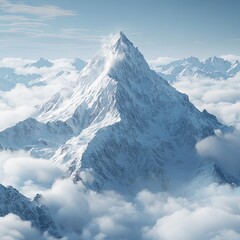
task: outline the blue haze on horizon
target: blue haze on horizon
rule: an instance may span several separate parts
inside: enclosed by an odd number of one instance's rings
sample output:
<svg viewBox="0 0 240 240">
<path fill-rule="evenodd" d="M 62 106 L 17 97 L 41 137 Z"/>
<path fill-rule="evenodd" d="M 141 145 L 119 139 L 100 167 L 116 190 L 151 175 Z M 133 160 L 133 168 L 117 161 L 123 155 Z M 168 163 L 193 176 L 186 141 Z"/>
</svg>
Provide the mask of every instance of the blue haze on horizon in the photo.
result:
<svg viewBox="0 0 240 240">
<path fill-rule="evenodd" d="M 240 20 L 240 0 L 234 0 L 123 0 L 119 1 L 115 0 L 44 0 L 40 1 L 28 0 L 0 0 L 0 58 L 9 57 L 17 57 L 37 59 L 41 56 L 52 59 L 62 57 L 79 57 L 83 59 L 88 59 L 94 56 L 99 48 L 103 37 L 121 30 L 137 45 L 147 59 L 155 59 L 160 56 L 166 56 L 175 58 L 193 56 L 203 58 L 215 55 L 231 54 L 240 55 L 240 30 L 239 26 Z"/>
</svg>

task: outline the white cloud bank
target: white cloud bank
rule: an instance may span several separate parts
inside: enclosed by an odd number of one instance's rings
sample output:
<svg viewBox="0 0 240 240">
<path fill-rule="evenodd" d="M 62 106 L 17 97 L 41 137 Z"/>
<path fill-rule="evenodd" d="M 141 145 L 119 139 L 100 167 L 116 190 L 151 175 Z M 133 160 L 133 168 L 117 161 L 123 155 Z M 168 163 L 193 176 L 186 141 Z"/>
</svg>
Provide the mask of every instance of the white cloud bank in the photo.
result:
<svg viewBox="0 0 240 240">
<path fill-rule="evenodd" d="M 61 179 L 62 171 L 48 160 L 40 159 L 34 159 L 24 152 L 11 153 L 2 151 L 0 155 L 1 160 L 0 169 L 0 179 L 2 183 L 13 185 L 26 195 L 32 197 L 39 191 L 42 195 L 42 203 L 48 206 L 55 221 L 63 231 L 64 240 L 93 240 L 120 240 L 124 239 L 139 240 L 174 240 L 178 239 L 191 240 L 217 240 L 240 239 L 240 188 L 227 185 L 220 185 L 213 183 L 207 186 L 188 186 L 177 193 L 153 192 L 144 189 L 135 195 L 124 195 L 111 191 L 104 191 L 99 193 L 86 189 L 81 183 L 75 184 L 69 179 Z M 200 153 L 207 157 L 216 157 L 221 164 L 230 160 L 223 156 L 228 156 L 229 151 L 236 154 L 233 159 L 234 167 L 239 169 L 240 164 L 237 157 L 240 142 L 238 133 L 223 135 L 218 132 L 218 136 L 207 138 L 198 143 L 197 148 Z M 0 219 L 0 235 L 8 239 L 51 239 L 48 235 L 41 236 L 31 227 L 30 223 L 22 221 L 16 216 L 10 214 Z"/>
<path fill-rule="evenodd" d="M 75 240 L 79 239 L 84 240 L 101 239 L 110 240 L 114 239 L 119 240 L 126 239 L 137 240 L 141 239 L 146 240 L 174 240 L 178 239 L 191 240 L 238 240 L 240 236 L 240 210 L 239 206 L 240 198 L 240 189 L 231 187 L 226 185 L 220 186 L 213 184 L 205 188 L 200 188 L 193 191 L 186 196 L 172 196 L 164 192 L 154 193 L 143 190 L 135 196 L 131 198 L 122 196 L 114 192 L 109 192 L 97 193 L 85 190 L 82 186 L 74 184 L 68 180 L 57 180 L 50 190 L 45 191 L 43 202 L 49 206 L 55 218 L 55 221 L 59 224 L 66 235 L 63 239 Z M 8 239 L 51 239 L 46 236 L 39 236 L 37 232 L 31 228 L 29 223 L 20 220 L 17 216 L 10 214 L 0 219 L 0 236 L 4 236 Z"/>
<path fill-rule="evenodd" d="M 56 92 L 60 91 L 60 89 L 73 86 L 76 82 L 79 74 L 74 68 L 71 64 L 72 59 L 59 59 L 52 61 L 54 63 L 52 67 L 48 68 L 44 67 L 39 69 L 34 67 L 24 68 L 24 65 L 30 60 L 14 59 L 10 59 L 6 58 L 1 61 L 0 65 L 4 67 L 10 67 L 15 68 L 15 72 L 22 75 L 33 74 L 37 74 L 41 75 L 39 82 L 44 83 L 41 85 L 35 85 L 31 87 L 28 87 L 22 84 L 17 84 L 14 88 L 9 91 L 0 91 L 0 114 L 1 112 L 0 131 L 5 129 L 14 125 L 20 121 L 32 116 L 36 111 L 36 106 L 43 104 L 49 100 Z M 61 72 L 64 74 L 59 74 Z"/>
<path fill-rule="evenodd" d="M 49 188 L 57 178 L 61 178 L 63 172 L 61 168 L 48 160 L 44 159 L 34 158 L 27 153 L 23 151 L 16 152 L 12 153 L 10 152 L 2 151 L 0 154 L 0 183 L 6 186 L 12 186 L 20 191 L 28 197 L 34 197 L 38 193 L 45 189 Z"/>
<path fill-rule="evenodd" d="M 236 131 L 232 133 L 223 134 L 219 133 L 215 136 L 210 136 L 200 141 L 196 144 L 196 148 L 199 154 L 206 158 L 210 159 L 215 162 L 223 169 L 228 173 L 237 178 L 239 178 L 240 172 L 240 132 Z"/>
<path fill-rule="evenodd" d="M 114 239 L 119 240 L 126 239 L 137 240 L 141 239 L 146 240 L 176 240 L 174 239 L 195 240 L 237 240 L 240 236 L 239 228 L 240 220 L 240 210 L 239 206 L 240 196 L 240 192 L 238 188 L 233 189 L 229 186 L 220 186 L 213 184 L 205 188 L 196 190 L 188 195 L 183 197 L 171 196 L 165 193 L 153 193 L 146 190 L 143 190 L 134 197 L 130 199 L 113 192 L 109 192 L 97 193 L 84 190 L 80 185 L 75 185 L 68 180 L 60 180 L 54 183 L 52 188 L 44 193 L 44 203 L 48 205 L 54 215 L 55 220 L 61 227 L 66 236 L 62 239 L 74 240 L 79 239 L 85 240 L 100 239 L 110 240 Z M 13 214 L 8 215 L 0 218 L 0 233 L 1 239 L 53 239 L 46 235 L 40 236 L 36 230 L 32 229 L 30 223 L 22 220 Z"/>
<path fill-rule="evenodd" d="M 17 216 L 13 214 L 9 214 L 3 217 L 0 217 L 0 239 L 3 240 L 50 240 L 54 240 L 54 238 L 50 237 L 46 234 L 45 233 L 42 237 L 39 232 L 31 227 L 31 223 L 27 221 L 23 221 Z"/>
<path fill-rule="evenodd" d="M 52 211 L 56 221 L 62 228 L 69 239 L 81 239 L 85 240 L 96 239 L 103 239 L 107 240 L 114 239 L 127 239 L 136 240 L 143 239 L 148 240 L 152 239 L 171 240 L 181 239 L 188 240 L 203 240 L 238 239 L 240 236 L 240 210 L 239 206 L 240 196 L 240 190 L 237 188 L 234 189 L 229 186 L 220 186 L 213 184 L 205 188 L 196 189 L 184 196 L 172 196 L 164 192 L 152 193 L 147 190 L 143 190 L 133 197 L 126 197 L 114 192 L 109 192 L 97 193 L 85 190 L 80 184 L 74 185 L 68 180 L 55 181 L 51 189 L 44 192 L 44 203 L 48 205 Z"/>
<path fill-rule="evenodd" d="M 182 78 L 180 82 L 175 82 L 173 85 L 176 89 L 187 94 L 192 102 L 197 107 L 201 110 L 206 109 L 211 113 L 215 115 L 221 121 L 226 124 L 231 125 L 239 129 L 240 129 L 240 74 L 237 74 L 235 77 L 224 80 L 198 79 L 200 78 Z"/>
</svg>

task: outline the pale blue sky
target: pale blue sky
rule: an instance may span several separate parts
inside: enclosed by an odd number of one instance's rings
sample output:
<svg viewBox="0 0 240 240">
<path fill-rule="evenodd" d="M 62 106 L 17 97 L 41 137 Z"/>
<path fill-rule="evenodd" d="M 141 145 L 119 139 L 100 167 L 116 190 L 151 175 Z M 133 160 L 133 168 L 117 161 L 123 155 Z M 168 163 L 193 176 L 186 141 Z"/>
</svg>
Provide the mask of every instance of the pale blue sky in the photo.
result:
<svg viewBox="0 0 240 240">
<path fill-rule="evenodd" d="M 41 56 L 52 59 L 62 57 L 77 57 L 88 59 L 94 56 L 100 47 L 102 37 L 121 30 L 138 46 L 147 59 L 154 59 L 160 56 L 181 57 L 196 56 L 202 58 L 214 55 L 231 54 L 240 55 L 240 0 L 234 0 L 43 0 L 39 1 L 31 0 L 0 0 L 0 58 L 9 57 L 37 58 Z"/>
</svg>

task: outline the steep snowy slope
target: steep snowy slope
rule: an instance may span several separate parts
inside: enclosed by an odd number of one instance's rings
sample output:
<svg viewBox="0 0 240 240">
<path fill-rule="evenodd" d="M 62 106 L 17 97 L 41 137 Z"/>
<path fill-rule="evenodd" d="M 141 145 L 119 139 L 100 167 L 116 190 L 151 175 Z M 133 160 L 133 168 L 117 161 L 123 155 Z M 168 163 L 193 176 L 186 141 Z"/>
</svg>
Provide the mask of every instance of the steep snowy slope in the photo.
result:
<svg viewBox="0 0 240 240">
<path fill-rule="evenodd" d="M 153 181 L 161 188 L 170 187 L 180 182 L 192 179 L 199 168 L 199 163 L 195 155 L 195 145 L 198 140 L 214 134 L 214 129 L 223 129 L 227 128 L 219 123 L 215 117 L 205 111 L 201 112 L 189 102 L 187 95 L 178 92 L 163 79 L 150 69 L 143 56 L 126 37 L 121 31 L 106 45 L 102 49 L 96 57 L 81 71 L 77 86 L 58 93 L 48 102 L 42 106 L 35 120 L 27 120 L 12 128 L 6 130 L 0 134 L 0 143 L 3 148 L 10 147 L 15 148 L 16 144 L 18 149 L 27 146 L 36 154 L 49 157 L 49 152 L 55 152 L 51 159 L 56 162 L 65 166 L 66 173 L 76 181 L 81 180 L 87 185 L 96 189 L 109 188 L 123 188 L 134 183 L 143 186 Z M 39 145 L 39 139 L 43 140 L 48 147 Z"/>
<path fill-rule="evenodd" d="M 10 213 L 17 215 L 23 220 L 31 222 L 33 227 L 39 230 L 43 233 L 47 231 L 50 234 L 56 237 L 60 237 L 59 230 L 55 224 L 48 210 L 45 206 L 38 203 L 36 198 L 36 201 L 31 201 L 27 198 L 21 194 L 15 189 L 11 187 L 5 187 L 0 184 L 0 218 Z"/>
<path fill-rule="evenodd" d="M 65 123 L 60 121 L 51 122 L 44 124 L 32 118 L 30 118 L 22 122 L 19 122 L 15 127 L 8 130 L 4 131 L 0 134 L 0 150 L 7 149 L 12 151 L 21 149 L 30 150 L 33 155 L 37 157 L 51 157 L 54 153 L 58 147 L 65 143 L 67 139 L 71 138 L 73 134 L 73 130 Z"/>
<path fill-rule="evenodd" d="M 192 57 L 184 59 L 176 60 L 164 65 L 152 65 L 152 68 L 158 72 L 160 76 L 164 77 L 166 79 L 170 82 L 178 81 L 185 77 L 190 78 L 196 77 L 199 78 L 222 79 L 227 79 L 236 75 L 240 70 L 240 62 L 238 61 L 231 62 L 215 56 L 209 58 L 204 61 L 200 61 L 198 58 Z"/>
</svg>

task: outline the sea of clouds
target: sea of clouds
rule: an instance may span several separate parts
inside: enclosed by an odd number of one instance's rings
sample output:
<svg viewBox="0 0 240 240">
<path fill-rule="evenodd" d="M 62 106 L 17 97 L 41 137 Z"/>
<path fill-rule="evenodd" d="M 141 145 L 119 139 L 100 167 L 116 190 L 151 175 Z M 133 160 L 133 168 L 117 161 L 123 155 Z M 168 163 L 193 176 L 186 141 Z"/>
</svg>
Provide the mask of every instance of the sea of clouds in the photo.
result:
<svg viewBox="0 0 240 240">
<path fill-rule="evenodd" d="M 0 152 L 0 158 L 2 159 L 0 168 L 1 176 L 1 182 L 7 184 L 11 184 L 28 197 L 32 197 L 37 193 L 41 193 L 43 197 L 40 201 L 49 208 L 55 221 L 61 229 L 65 237 L 61 239 L 67 240 L 114 239 L 120 240 L 125 239 L 139 240 L 140 239 L 173 240 L 177 239 L 192 240 L 196 240 L 209 239 L 214 240 L 239 239 L 240 235 L 240 188 L 227 185 L 219 185 L 215 183 L 208 185 L 187 186 L 188 191 L 184 191 L 181 193 L 154 192 L 144 189 L 135 194 L 123 195 L 113 191 L 94 192 L 85 188 L 82 183 L 75 184 L 69 179 L 62 178 L 62 170 L 57 166 L 50 163 L 43 159 L 34 159 L 26 153 L 22 152 L 14 153 Z M 0 238 L 17 240 L 24 239 L 47 240 L 54 239 L 46 233 L 41 236 L 36 230 L 32 228 L 30 222 L 22 221 L 17 215 L 9 214 L 4 217 L 0 217 Z"/>
<path fill-rule="evenodd" d="M 2 67 L 14 68 L 16 73 L 20 75 L 35 74 L 41 75 L 39 82 L 43 83 L 35 86 L 29 87 L 23 84 L 17 83 L 16 86 L 8 91 L 4 91 L 0 89 L 0 114 L 1 112 L 0 131 L 5 129 L 14 125 L 20 121 L 24 120 L 34 115 L 38 106 L 43 104 L 49 100 L 53 95 L 62 89 L 66 87 L 74 86 L 79 73 L 77 72 L 71 64 L 72 59 L 58 59 L 53 61 L 53 66 L 49 68 L 45 67 L 40 68 L 32 67 L 25 68 L 24 66 L 28 63 L 34 60 L 25 60 L 18 58 L 7 58 L 0 61 L 0 72 Z"/>
<path fill-rule="evenodd" d="M 205 109 L 216 116 L 217 116 L 218 120 L 226 124 L 231 125 L 239 129 L 240 129 L 240 72 L 237 75 L 233 77 L 226 80 L 200 79 L 202 78 L 182 78 L 181 81 L 175 82 L 173 85 L 176 89 L 187 94 L 193 104 L 201 110 Z"/>
<path fill-rule="evenodd" d="M 72 180 L 63 178 L 63 169 L 48 160 L 34 158 L 24 151 L 14 152 L 14 153 L 2 151 L 0 155 L 0 180 L 2 184 L 13 186 L 26 196 L 32 199 L 38 193 L 42 194 L 41 203 L 48 207 L 56 223 L 61 229 L 63 236 L 62 240 L 75 240 L 79 239 L 88 240 L 94 239 L 117 240 L 127 239 L 138 240 L 173 240 L 177 239 L 192 240 L 213 240 L 240 239 L 240 187 L 225 185 L 220 185 L 216 183 L 206 184 L 199 182 L 193 184 L 191 183 L 175 193 L 163 192 L 152 192 L 144 188 L 137 193 L 127 194 L 122 194 L 112 191 L 97 192 L 87 189 L 81 182 L 74 184 Z M 219 133 L 215 136 L 206 138 L 196 144 L 197 152 L 204 158 L 215 160 L 233 174 L 238 174 L 235 169 L 239 169 L 240 143 L 240 136 L 238 132 L 230 134 L 223 134 Z M 21 239 L 52 240 L 55 239 L 47 234 L 41 235 L 32 227 L 30 222 L 22 221 L 17 215 L 10 214 L 0 218 L 0 239 Z"/>
</svg>

